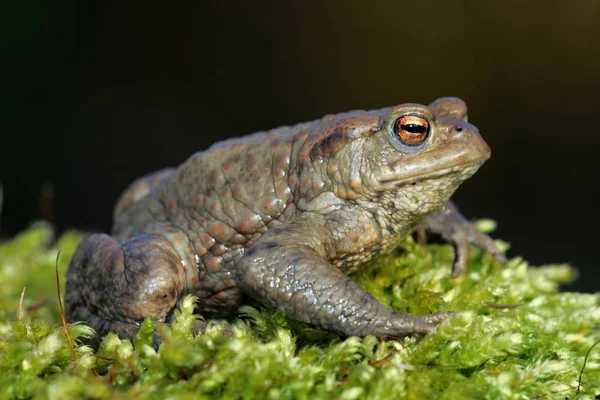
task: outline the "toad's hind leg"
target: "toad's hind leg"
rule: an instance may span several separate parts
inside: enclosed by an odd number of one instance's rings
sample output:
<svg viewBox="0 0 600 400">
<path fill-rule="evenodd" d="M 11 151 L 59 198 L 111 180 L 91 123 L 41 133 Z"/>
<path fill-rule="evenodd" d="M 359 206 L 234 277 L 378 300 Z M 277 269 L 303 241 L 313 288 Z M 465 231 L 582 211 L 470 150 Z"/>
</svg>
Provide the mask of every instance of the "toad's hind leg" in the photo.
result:
<svg viewBox="0 0 600 400">
<path fill-rule="evenodd" d="M 173 310 L 185 291 L 185 273 L 174 250 L 169 242 L 161 236 L 153 235 L 137 235 L 126 241 L 120 242 L 105 234 L 94 234 L 84 239 L 78 247 L 72 259 L 68 270 L 65 300 L 66 313 L 70 322 L 83 321 L 95 329 L 97 334 L 101 336 L 109 332 L 114 332 L 125 338 L 133 338 L 146 317 L 152 317 L 156 323 L 169 323 Z M 155 345 L 159 338 L 155 334 Z"/>
<path fill-rule="evenodd" d="M 174 171 L 174 168 L 166 168 L 142 177 L 136 180 L 131 184 L 127 188 L 121 195 L 118 200 L 113 212 L 113 220 L 116 221 L 121 214 L 125 212 L 137 202 L 146 196 L 156 187 L 166 179 L 171 176 Z"/>
</svg>

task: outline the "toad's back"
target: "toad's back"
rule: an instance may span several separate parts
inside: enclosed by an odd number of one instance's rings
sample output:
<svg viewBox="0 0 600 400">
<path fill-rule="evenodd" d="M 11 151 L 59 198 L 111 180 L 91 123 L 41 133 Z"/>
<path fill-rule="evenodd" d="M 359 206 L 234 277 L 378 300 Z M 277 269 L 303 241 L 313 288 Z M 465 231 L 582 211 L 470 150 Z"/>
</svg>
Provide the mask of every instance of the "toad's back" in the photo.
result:
<svg viewBox="0 0 600 400">
<path fill-rule="evenodd" d="M 242 140 L 232 140 L 220 143 L 205 151 L 195 153 L 184 163 L 176 169 L 160 171 L 160 179 L 145 189 L 150 191 L 144 198 L 126 207 L 115 216 L 114 234 L 124 238 L 139 232 L 163 232 L 164 227 L 155 224 L 171 223 L 182 228 L 193 240 L 197 254 L 201 256 L 213 247 L 215 243 L 229 246 L 246 244 L 266 229 L 266 225 L 281 218 L 292 199 L 289 178 L 291 153 L 295 142 L 288 127 L 276 131 L 251 135 Z M 302 140 L 306 134 L 295 135 Z M 148 181 L 146 176 L 141 182 Z"/>
</svg>

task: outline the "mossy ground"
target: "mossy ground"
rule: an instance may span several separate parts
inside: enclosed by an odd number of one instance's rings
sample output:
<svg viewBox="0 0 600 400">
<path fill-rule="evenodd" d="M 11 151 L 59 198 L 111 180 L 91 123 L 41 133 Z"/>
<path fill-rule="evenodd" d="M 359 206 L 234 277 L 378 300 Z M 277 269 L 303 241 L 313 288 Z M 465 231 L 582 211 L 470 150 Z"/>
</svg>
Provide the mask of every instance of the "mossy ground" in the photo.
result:
<svg viewBox="0 0 600 400">
<path fill-rule="evenodd" d="M 590 351 L 578 393 L 578 379 L 587 352 L 600 337 L 600 294 L 559 293 L 558 284 L 574 279 L 575 272 L 567 265 L 532 267 L 518 257 L 501 266 L 488 255 L 473 249 L 468 273 L 457 279 L 449 278 L 453 252 L 449 245 L 430 244 L 423 247 L 408 239 L 395 254 L 379 259 L 354 277 L 389 307 L 416 314 L 447 310 L 461 311 L 425 337 L 410 337 L 395 341 L 381 341 L 373 337 L 341 339 L 286 319 L 282 314 L 246 307 L 241 310 L 242 318 L 230 322 L 212 321 L 206 333 L 196 336 L 191 333 L 194 297 L 183 300 L 172 328 L 161 328 L 164 342 L 157 352 L 149 344 L 153 326 L 147 320 L 133 344 L 112 334 L 105 337 L 97 353 L 78 344 L 72 352 L 62 327 L 56 293 L 55 264 L 57 252 L 61 251 L 58 268 L 63 285 L 67 264 L 82 234 L 71 232 L 54 241 L 50 226 L 38 223 L 16 237 L 0 244 L 0 398 L 64 399 L 69 398 L 226 398 L 455 399 L 593 399 L 600 391 L 600 345 Z M 76 340 L 90 334 L 90 328 L 80 324 L 70 324 L 69 333 Z M 219 331 L 226 323 L 234 334 L 227 336 Z M 27 287 L 21 307 L 19 305 L 23 286 Z"/>
</svg>

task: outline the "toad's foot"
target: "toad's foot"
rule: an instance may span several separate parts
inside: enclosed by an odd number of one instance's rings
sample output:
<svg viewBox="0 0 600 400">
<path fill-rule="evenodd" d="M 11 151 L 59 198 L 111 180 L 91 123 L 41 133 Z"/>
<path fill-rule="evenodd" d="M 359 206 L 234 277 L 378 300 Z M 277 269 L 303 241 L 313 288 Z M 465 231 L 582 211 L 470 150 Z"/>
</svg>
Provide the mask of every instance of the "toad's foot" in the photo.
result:
<svg viewBox="0 0 600 400">
<path fill-rule="evenodd" d="M 493 255 L 495 259 L 502 263 L 506 262 L 506 258 L 502 251 L 497 247 L 492 238 L 480 231 L 464 217 L 453 203 L 449 201 L 441 210 L 428 215 L 417 228 L 417 232 L 422 238 L 424 231 L 440 235 L 447 241 L 453 245 L 455 250 L 455 259 L 452 270 L 452 277 L 455 278 L 462 274 L 467 268 L 468 258 L 468 244 L 471 243 L 483 251 L 488 252 Z"/>
<path fill-rule="evenodd" d="M 92 337 L 83 339 L 83 343 L 90 346 L 95 349 L 98 349 L 103 336 L 110 332 L 117 334 L 120 338 L 133 340 L 138 333 L 141 326 L 141 322 L 130 322 L 106 319 L 89 311 L 89 309 L 82 303 L 71 302 L 71 309 L 68 311 L 71 321 L 85 321 L 86 324 L 95 330 L 96 334 Z M 206 327 L 206 322 L 197 318 L 194 322 L 192 330 L 195 334 L 203 333 Z M 162 339 L 157 329 L 155 328 L 152 339 L 152 347 L 157 348 L 162 343 Z M 170 321 L 162 324 L 170 325 Z"/>
<path fill-rule="evenodd" d="M 444 312 L 431 314 L 420 316 L 415 316 L 393 311 L 389 321 L 389 326 L 383 327 L 376 335 L 381 338 L 386 339 L 392 339 L 412 334 L 425 334 L 430 332 L 435 326 L 449 317 L 456 314 L 449 312 Z M 386 329 L 389 333 L 383 333 Z"/>
</svg>

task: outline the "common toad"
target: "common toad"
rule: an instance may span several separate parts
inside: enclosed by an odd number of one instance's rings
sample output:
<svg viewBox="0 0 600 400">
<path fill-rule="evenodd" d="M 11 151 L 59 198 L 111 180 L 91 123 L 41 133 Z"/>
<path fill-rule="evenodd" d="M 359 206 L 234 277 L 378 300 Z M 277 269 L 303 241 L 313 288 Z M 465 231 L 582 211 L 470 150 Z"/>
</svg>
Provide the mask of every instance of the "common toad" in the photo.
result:
<svg viewBox="0 0 600 400">
<path fill-rule="evenodd" d="M 169 322 L 179 299 L 190 292 L 198 296 L 197 311 L 206 316 L 231 314 L 250 300 L 284 312 L 287 316 L 345 336 L 373 334 L 384 339 L 428 331 L 448 313 L 412 316 L 386 308 L 346 275 L 381 253 L 389 252 L 417 227 L 438 233 L 456 246 L 456 259 L 452 274 L 457 277 L 466 267 L 467 243 L 472 243 L 503 261 L 503 256 L 489 237 L 476 230 L 448 200 L 456 189 L 490 157 L 490 150 L 473 125 L 467 122 L 467 107 L 461 99 L 442 98 L 429 105 L 407 104 L 371 111 L 356 111 L 326 116 L 318 120 L 225 141 L 193 155 L 176 169 L 166 169 L 136 180 L 120 198 L 115 208 L 112 236 L 95 233 L 82 241 L 71 261 L 67 280 L 66 309 L 70 321 L 84 320 L 100 334 L 112 331 L 124 337 L 133 337 L 146 316 L 152 316 L 158 323 Z"/>
</svg>

